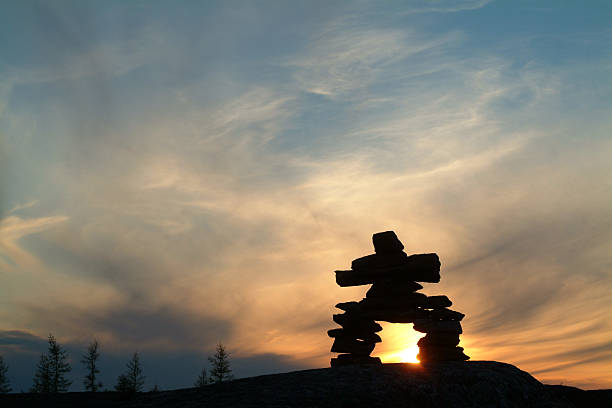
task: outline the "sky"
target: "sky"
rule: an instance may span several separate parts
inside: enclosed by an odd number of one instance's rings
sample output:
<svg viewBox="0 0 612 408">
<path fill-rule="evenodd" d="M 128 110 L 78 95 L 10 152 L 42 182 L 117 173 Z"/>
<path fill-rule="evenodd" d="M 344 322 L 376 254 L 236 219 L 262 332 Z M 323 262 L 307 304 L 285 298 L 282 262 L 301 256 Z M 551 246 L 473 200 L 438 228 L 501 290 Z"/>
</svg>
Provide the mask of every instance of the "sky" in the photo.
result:
<svg viewBox="0 0 612 408">
<path fill-rule="evenodd" d="M 612 122 L 612 7 L 608 1 L 433 1 L 176 1 L 3 1 L 0 28 L 0 352 L 8 366 L 13 390 L 29 390 L 36 363 L 50 332 L 70 352 L 74 392 L 83 389 L 80 356 L 94 338 L 100 341 L 102 380 L 111 389 L 134 351 L 140 354 L 148 389 L 156 385 L 163 389 L 190 387 L 219 341 L 230 351 L 235 377 L 329 366 L 334 304 L 362 298 L 368 287 L 339 288 L 332 271 L 349 268 L 352 259 L 374 252 L 370 238 L 376 231 L 395 230 L 408 253 L 438 253 L 442 263 L 440 284 L 424 284 L 423 294 L 448 296 L 464 315 L 461 345 L 472 359 L 512 363 L 546 383 L 612 389 Z M 374 354 L 391 363 L 414 347 L 419 335 L 409 325 L 386 325 Z"/>
</svg>

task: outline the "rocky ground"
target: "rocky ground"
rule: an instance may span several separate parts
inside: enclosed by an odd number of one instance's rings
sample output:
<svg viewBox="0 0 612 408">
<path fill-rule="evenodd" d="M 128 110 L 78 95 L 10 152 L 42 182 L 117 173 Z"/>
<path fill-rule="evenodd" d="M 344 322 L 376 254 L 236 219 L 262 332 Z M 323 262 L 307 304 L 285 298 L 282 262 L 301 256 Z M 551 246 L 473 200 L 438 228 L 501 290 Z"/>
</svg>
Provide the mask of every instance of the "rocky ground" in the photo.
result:
<svg viewBox="0 0 612 408">
<path fill-rule="evenodd" d="M 277 407 L 491 407 L 561 407 L 612 406 L 612 390 L 586 391 L 571 387 L 543 385 L 530 375 L 509 364 L 485 361 L 439 363 L 426 366 L 407 364 L 385 364 L 381 366 L 348 366 L 300 371 L 241 379 L 225 383 L 207 386 L 202 389 L 186 389 L 138 394 L 131 396 L 114 393 L 69 393 L 52 396 L 44 396 L 28 394 L 12 394 L 0 396 L 0 404 L 3 408 L 31 406 L 52 407 Z"/>
</svg>

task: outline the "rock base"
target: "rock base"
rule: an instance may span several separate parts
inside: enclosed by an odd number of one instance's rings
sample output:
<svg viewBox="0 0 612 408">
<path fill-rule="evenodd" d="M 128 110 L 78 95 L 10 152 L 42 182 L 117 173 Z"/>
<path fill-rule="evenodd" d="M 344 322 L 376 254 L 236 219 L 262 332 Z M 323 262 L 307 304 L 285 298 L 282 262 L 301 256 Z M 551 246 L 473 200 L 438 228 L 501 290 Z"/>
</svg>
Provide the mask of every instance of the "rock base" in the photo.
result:
<svg viewBox="0 0 612 408">
<path fill-rule="evenodd" d="M 351 365 L 382 365 L 381 359 L 377 357 L 365 356 L 358 356 L 351 354 L 341 354 L 334 358 L 331 359 L 331 366 L 334 367 L 344 366 Z"/>
</svg>

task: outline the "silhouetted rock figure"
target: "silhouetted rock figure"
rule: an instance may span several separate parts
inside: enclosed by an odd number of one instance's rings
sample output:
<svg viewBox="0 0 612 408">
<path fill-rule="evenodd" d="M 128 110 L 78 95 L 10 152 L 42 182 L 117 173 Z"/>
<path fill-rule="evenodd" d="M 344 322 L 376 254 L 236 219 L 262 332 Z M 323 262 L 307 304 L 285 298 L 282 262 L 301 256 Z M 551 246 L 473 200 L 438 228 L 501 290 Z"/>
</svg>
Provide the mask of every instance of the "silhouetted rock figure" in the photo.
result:
<svg viewBox="0 0 612 408">
<path fill-rule="evenodd" d="M 453 304 L 446 296 L 427 296 L 417 291 L 423 288 L 417 281 L 437 283 L 440 279 L 440 262 L 437 254 L 418 254 L 409 256 L 403 251 L 404 247 L 392 230 L 373 234 L 375 253 L 354 260 L 351 265 L 351 270 L 335 271 L 337 284 L 342 287 L 372 284 L 364 299 L 358 302 L 337 303 L 336 307 L 345 313 L 333 315 L 333 320 L 343 328 L 329 330 L 327 334 L 335 340 L 330 351 L 341 354 L 331 360 L 331 365 L 336 366 L 352 364 L 381 364 L 380 358 L 370 356 L 377 342 L 382 342 L 380 337 L 377 333 L 383 329 L 376 321 L 384 321 L 394 323 L 413 323 L 416 330 L 427 334 L 417 342 L 420 352 L 417 356 L 422 363 L 437 361 L 463 361 L 469 358 L 458 345 L 462 330 L 460 322 L 465 315 L 447 308 Z"/>
</svg>

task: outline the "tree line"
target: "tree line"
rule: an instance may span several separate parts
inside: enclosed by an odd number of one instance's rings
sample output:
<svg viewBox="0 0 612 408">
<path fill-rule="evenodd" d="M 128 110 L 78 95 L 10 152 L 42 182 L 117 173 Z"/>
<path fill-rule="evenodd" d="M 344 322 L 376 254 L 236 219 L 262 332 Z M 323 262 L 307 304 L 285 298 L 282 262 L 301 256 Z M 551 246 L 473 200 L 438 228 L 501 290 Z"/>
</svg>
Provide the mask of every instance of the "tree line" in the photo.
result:
<svg viewBox="0 0 612 408">
<path fill-rule="evenodd" d="M 40 356 L 33 379 L 33 383 L 30 392 L 35 393 L 56 393 L 67 392 L 72 382 L 68 377 L 71 367 L 68 360 L 68 353 L 62 346 L 58 344 L 54 336 L 49 334 L 47 351 Z M 210 375 L 203 367 L 194 384 L 195 387 L 203 387 L 212 383 L 218 383 L 233 379 L 230 363 L 229 354 L 221 343 L 218 343 L 214 354 L 208 358 L 210 365 Z M 145 379 L 140 361 L 139 353 L 135 352 L 130 360 L 126 365 L 126 371 L 118 376 L 114 389 L 118 392 L 129 393 L 142 392 L 144 387 Z M 89 344 L 86 352 L 82 355 L 80 361 L 86 369 L 86 374 L 83 379 L 83 384 L 87 392 L 97 392 L 102 390 L 103 385 L 99 378 L 98 360 L 100 356 L 99 343 L 95 340 Z M 11 391 L 10 383 L 7 375 L 8 371 L 8 366 L 0 354 L 0 393 L 7 393 Z M 153 390 L 158 390 L 156 385 Z"/>
</svg>

